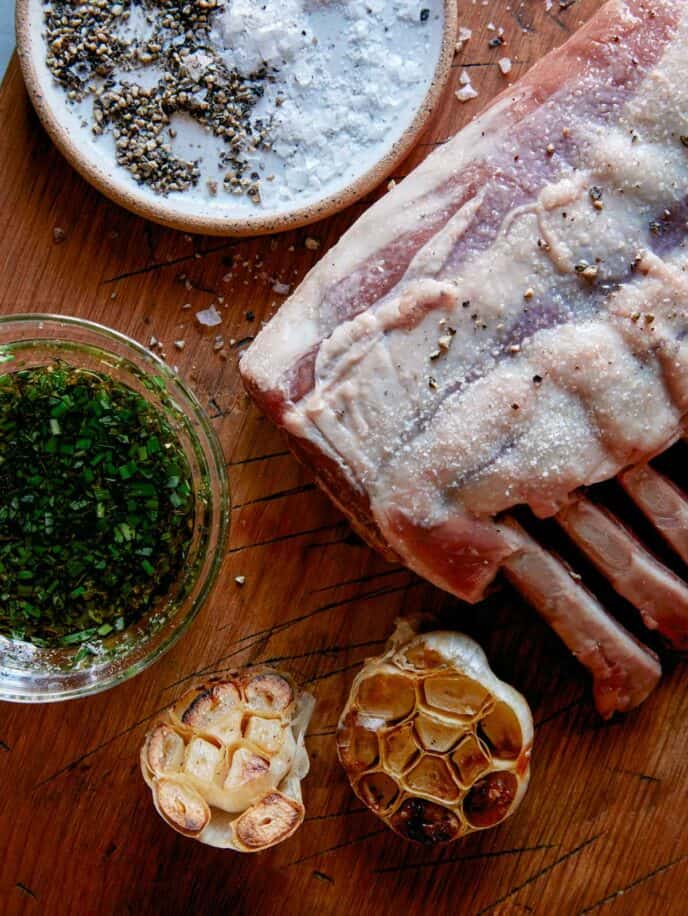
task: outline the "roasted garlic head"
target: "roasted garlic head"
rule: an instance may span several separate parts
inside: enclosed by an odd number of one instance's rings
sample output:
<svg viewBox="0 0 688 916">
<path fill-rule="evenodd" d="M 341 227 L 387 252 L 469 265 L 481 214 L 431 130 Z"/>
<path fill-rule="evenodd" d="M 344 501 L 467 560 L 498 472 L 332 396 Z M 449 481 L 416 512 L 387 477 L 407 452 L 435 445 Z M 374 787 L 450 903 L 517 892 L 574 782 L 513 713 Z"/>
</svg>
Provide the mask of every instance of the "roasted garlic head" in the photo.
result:
<svg viewBox="0 0 688 916">
<path fill-rule="evenodd" d="M 436 632 L 417 635 L 406 622 L 400 622 L 383 655 L 368 660 L 355 679 L 339 723 L 337 737 L 339 757 L 359 798 L 402 837 L 428 845 L 445 843 L 500 823 L 517 808 L 527 788 L 533 727 L 530 710 L 523 696 L 493 675 L 483 651 L 471 638 L 452 632 Z"/>
<path fill-rule="evenodd" d="M 209 845 L 244 852 L 258 852 L 276 844 L 293 834 L 304 819 L 301 783 L 310 766 L 303 738 L 315 702 L 309 694 L 299 692 L 288 676 L 264 667 L 241 670 L 225 679 L 216 679 L 187 693 L 159 718 L 147 735 L 140 755 L 141 769 L 159 814 L 177 831 Z"/>
</svg>

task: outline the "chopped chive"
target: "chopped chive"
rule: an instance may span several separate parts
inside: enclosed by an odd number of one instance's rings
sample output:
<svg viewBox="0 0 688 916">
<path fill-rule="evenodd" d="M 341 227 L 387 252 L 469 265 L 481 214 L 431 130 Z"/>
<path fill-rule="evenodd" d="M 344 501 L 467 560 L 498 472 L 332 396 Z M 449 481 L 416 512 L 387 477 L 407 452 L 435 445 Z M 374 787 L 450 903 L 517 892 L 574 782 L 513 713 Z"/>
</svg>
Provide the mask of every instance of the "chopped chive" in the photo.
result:
<svg viewBox="0 0 688 916">
<path fill-rule="evenodd" d="M 137 465 L 133 462 L 129 462 L 128 464 L 124 465 L 119 468 L 119 473 L 121 478 L 126 480 L 135 475 L 137 470 Z"/>
<path fill-rule="evenodd" d="M 94 636 L 97 632 L 97 628 L 92 628 L 75 633 L 74 633 L 61 637 L 60 642 L 63 645 L 71 645 L 80 643 Z"/>
<path fill-rule="evenodd" d="M 143 616 L 166 591 L 182 567 L 188 550 L 194 507 L 191 469 L 164 410 L 154 407 L 132 389 L 108 377 L 57 362 L 48 369 L 40 367 L 0 375 L 0 634 L 44 646 L 77 646 L 73 661 L 82 661 L 94 650 L 84 642 L 119 632 Z"/>
</svg>

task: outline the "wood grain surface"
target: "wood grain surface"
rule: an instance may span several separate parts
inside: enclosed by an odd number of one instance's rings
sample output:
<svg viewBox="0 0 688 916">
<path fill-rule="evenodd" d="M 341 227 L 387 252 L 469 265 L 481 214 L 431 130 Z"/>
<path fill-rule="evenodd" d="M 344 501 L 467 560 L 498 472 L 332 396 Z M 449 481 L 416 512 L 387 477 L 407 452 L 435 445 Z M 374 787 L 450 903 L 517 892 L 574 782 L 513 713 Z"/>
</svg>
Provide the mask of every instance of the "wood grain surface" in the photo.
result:
<svg viewBox="0 0 688 916">
<path fill-rule="evenodd" d="M 663 682 L 645 705 L 624 719 L 603 725 L 592 708 L 587 677 L 547 628 L 506 589 L 476 608 L 468 607 L 379 558 L 360 543 L 244 395 L 237 372 L 238 354 L 280 302 L 273 283 L 296 284 L 371 200 L 319 225 L 283 236 L 239 241 L 186 236 L 140 220 L 111 204 L 82 181 L 55 152 L 29 106 L 15 60 L 0 93 L 0 310 L 71 313 L 109 324 L 147 344 L 152 336 L 162 341 L 168 358 L 189 379 L 214 422 L 225 452 L 233 495 L 231 540 L 217 587 L 186 637 L 152 669 L 106 694 L 57 706 L 0 706 L 0 911 L 4 914 L 400 914 L 642 914 L 684 914 L 688 911 L 687 668 L 668 657 Z M 531 788 L 518 814 L 499 828 L 433 852 L 405 844 L 359 805 L 335 757 L 334 727 L 352 679 L 363 659 L 381 648 L 397 615 L 421 610 L 435 611 L 444 623 L 464 630 L 482 642 L 497 673 L 523 691 L 532 706 L 537 727 Z M 294 838 L 266 854 L 245 857 L 204 847 L 176 835 L 157 817 L 138 771 L 137 752 L 149 719 L 199 676 L 258 661 L 278 660 L 317 695 L 318 705 L 307 737 L 313 768 L 305 784 L 306 822 Z M 506 83 L 495 62 L 508 53 L 516 78 L 542 53 L 560 42 L 601 4 L 595 0 L 554 1 L 549 12 L 543 0 L 465 3 L 459 18 L 475 32 L 461 56 L 435 124 L 399 176 L 469 119 Z M 462 64 L 470 68 L 480 98 L 463 106 L 452 97 Z M 224 316 L 221 327 L 203 332 L 193 314 L 214 301 Z M 489 49 L 488 22 L 505 27 L 506 48 Z M 304 245 L 309 235 L 322 243 L 317 252 Z M 218 330 L 226 343 L 221 351 L 213 348 Z"/>
</svg>

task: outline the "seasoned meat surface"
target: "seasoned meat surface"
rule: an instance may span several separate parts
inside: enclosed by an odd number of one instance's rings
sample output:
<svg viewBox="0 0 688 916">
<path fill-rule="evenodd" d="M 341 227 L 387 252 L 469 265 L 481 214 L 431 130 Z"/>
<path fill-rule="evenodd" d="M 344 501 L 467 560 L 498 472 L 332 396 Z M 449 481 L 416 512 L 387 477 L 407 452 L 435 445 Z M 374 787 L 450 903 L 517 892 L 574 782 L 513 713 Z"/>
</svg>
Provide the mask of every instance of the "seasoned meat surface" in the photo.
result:
<svg viewBox="0 0 688 916">
<path fill-rule="evenodd" d="M 296 452 L 314 468 L 318 479 L 371 543 L 390 550 L 426 578 L 466 600 L 477 601 L 515 546 L 498 515 L 522 503 L 544 518 L 561 510 L 580 486 L 604 480 L 668 447 L 679 436 L 688 404 L 688 252 L 685 247 L 688 213 L 688 8 L 684 0 L 612 0 L 566 44 L 543 59 L 480 116 L 371 208 L 318 264 L 246 353 L 240 366 L 247 387 L 268 415 L 288 432 Z"/>
</svg>

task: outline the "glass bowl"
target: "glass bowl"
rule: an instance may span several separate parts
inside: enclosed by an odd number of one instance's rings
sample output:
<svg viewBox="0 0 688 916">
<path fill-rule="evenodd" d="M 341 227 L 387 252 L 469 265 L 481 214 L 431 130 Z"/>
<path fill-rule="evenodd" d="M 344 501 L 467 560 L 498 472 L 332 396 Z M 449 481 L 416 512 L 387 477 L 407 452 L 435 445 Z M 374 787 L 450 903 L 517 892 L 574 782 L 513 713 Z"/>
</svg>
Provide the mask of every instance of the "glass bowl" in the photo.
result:
<svg viewBox="0 0 688 916">
<path fill-rule="evenodd" d="M 131 387 L 153 405 L 163 410 L 187 456 L 192 474 L 195 503 L 193 531 L 185 563 L 171 587 L 140 620 L 120 632 L 88 643 L 89 653 L 79 652 L 80 647 L 46 648 L 0 636 L 0 700 L 35 703 L 69 699 L 103 691 L 130 678 L 147 668 L 178 640 L 199 611 L 209 593 L 222 562 L 229 523 L 229 494 L 223 454 L 215 433 L 195 396 L 169 367 L 142 346 L 122 334 L 98 324 L 77 318 L 35 314 L 0 317 L 0 373 L 53 364 L 58 360 L 73 367 L 95 370 Z"/>
</svg>

